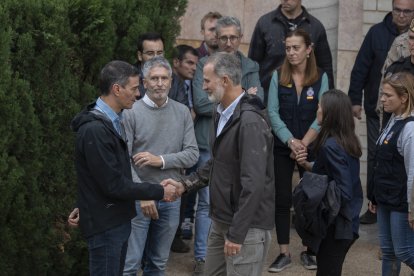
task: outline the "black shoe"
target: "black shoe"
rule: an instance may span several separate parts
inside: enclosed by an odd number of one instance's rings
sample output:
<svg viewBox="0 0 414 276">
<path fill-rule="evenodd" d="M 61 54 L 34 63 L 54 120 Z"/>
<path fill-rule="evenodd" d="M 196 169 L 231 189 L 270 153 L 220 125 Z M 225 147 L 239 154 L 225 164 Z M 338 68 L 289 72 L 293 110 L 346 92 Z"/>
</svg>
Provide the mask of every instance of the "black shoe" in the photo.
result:
<svg viewBox="0 0 414 276">
<path fill-rule="evenodd" d="M 315 258 L 315 256 L 313 256 L 307 253 L 307 251 L 303 251 L 302 253 L 301 251 L 300 258 L 301 262 L 304 267 L 309 270 L 316 270 L 317 268 L 317 264 Z"/>
<path fill-rule="evenodd" d="M 280 254 L 276 259 L 270 266 L 268 269 L 268 272 L 280 272 L 285 269 L 291 266 L 291 259 L 290 255 Z"/>
<path fill-rule="evenodd" d="M 173 242 L 171 246 L 171 251 L 177 253 L 186 253 L 190 251 L 190 247 L 180 238 L 175 236 Z"/>
<path fill-rule="evenodd" d="M 377 216 L 376 214 L 371 212 L 372 211 L 367 210 L 360 218 L 360 223 L 363 224 L 373 224 L 377 222 Z"/>
</svg>

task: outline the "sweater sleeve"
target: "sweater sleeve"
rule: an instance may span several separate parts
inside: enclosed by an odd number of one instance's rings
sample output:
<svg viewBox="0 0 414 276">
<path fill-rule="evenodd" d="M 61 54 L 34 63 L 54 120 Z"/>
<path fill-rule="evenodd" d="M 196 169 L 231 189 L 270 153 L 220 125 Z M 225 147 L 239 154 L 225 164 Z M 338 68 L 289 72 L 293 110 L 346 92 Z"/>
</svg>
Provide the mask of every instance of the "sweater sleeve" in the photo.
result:
<svg viewBox="0 0 414 276">
<path fill-rule="evenodd" d="M 408 122 L 401 133 L 398 142 L 398 147 L 404 158 L 404 163 L 407 175 L 407 198 L 409 206 L 409 211 L 414 212 L 414 205 L 413 207 L 414 202 L 412 201 L 414 196 L 413 192 L 414 178 L 414 122 Z"/>
<path fill-rule="evenodd" d="M 277 71 L 275 71 L 272 77 L 269 89 L 268 102 L 268 112 L 272 127 L 273 131 L 276 135 L 283 143 L 287 142 L 289 138 L 293 137 L 292 133 L 289 130 L 285 124 L 280 117 L 279 110 L 278 85 L 278 78 Z"/>
<path fill-rule="evenodd" d="M 195 164 L 196 164 L 199 156 L 199 152 L 195 136 L 192 118 L 189 110 L 185 108 L 184 121 L 184 132 L 182 135 L 183 139 L 182 144 L 182 150 L 178 152 L 174 153 L 162 154 L 162 158 L 164 159 L 164 165 L 163 169 L 180 168 L 189 168 Z M 180 133 L 175 135 L 181 135 Z"/>
<path fill-rule="evenodd" d="M 128 152 L 131 159 L 131 168 L 132 178 L 134 182 L 140 182 L 141 180 L 136 171 L 135 168 L 134 164 L 132 162 L 132 151 L 134 139 L 135 129 L 135 124 L 136 126 L 135 120 L 137 116 L 134 115 L 134 108 L 131 109 L 123 111 L 123 122 L 127 138 Z"/>
</svg>

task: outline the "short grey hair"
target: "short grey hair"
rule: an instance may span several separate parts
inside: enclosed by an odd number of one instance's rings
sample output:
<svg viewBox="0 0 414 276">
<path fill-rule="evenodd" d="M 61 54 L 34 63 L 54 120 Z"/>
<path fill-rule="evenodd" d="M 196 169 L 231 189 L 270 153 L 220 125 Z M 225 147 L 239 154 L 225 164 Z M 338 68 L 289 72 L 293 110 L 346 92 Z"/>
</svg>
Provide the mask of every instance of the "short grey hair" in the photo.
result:
<svg viewBox="0 0 414 276">
<path fill-rule="evenodd" d="M 241 67 L 241 63 L 240 59 L 236 54 L 223 52 L 217 52 L 208 57 L 207 61 L 206 61 L 205 65 L 210 64 L 214 66 L 214 73 L 220 77 L 227 75 L 231 80 L 235 86 L 241 84 L 242 71 Z"/>
<path fill-rule="evenodd" d="M 240 36 L 242 33 L 242 31 L 240 21 L 235 17 L 229 16 L 225 16 L 217 20 L 216 26 L 216 30 L 217 34 L 219 34 L 221 29 L 225 27 L 235 26 Z"/>
<path fill-rule="evenodd" d="M 166 59 L 162 56 L 157 56 L 153 58 L 145 62 L 145 63 L 142 69 L 144 79 L 145 78 L 146 78 L 151 70 L 156 67 L 162 67 L 168 70 L 169 75 L 171 78 L 172 74 L 172 69 L 167 59 Z"/>
</svg>

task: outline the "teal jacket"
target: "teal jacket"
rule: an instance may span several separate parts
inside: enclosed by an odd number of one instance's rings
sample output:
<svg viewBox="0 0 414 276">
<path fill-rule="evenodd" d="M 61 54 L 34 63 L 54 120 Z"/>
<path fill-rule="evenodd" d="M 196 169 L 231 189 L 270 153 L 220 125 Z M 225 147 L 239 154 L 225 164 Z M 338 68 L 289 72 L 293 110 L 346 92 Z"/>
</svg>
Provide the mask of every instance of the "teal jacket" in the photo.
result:
<svg viewBox="0 0 414 276">
<path fill-rule="evenodd" d="M 209 132 L 211 125 L 213 110 L 215 108 L 215 104 L 209 101 L 207 94 L 202 88 L 203 86 L 203 67 L 209 57 L 204 57 L 198 62 L 195 74 L 192 82 L 193 88 L 193 106 L 196 114 L 196 118 L 194 123 L 195 133 L 199 149 L 209 150 Z M 241 83 L 243 88 L 246 90 L 252 87 L 258 87 L 257 95 L 263 102 L 264 98 L 264 94 L 259 77 L 259 67 L 258 63 L 244 56 L 241 52 L 235 53 L 240 57 L 242 68 L 242 78 Z"/>
</svg>

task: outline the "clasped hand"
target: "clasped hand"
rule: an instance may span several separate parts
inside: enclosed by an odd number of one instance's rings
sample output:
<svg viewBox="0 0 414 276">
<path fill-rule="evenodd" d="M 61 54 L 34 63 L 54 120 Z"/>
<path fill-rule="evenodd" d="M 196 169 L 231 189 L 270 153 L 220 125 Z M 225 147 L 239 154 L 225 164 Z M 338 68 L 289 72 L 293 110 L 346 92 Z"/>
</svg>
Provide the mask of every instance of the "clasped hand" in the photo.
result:
<svg viewBox="0 0 414 276">
<path fill-rule="evenodd" d="M 163 187 L 173 186 L 175 189 L 175 197 L 181 197 L 181 195 L 185 192 L 185 188 L 183 184 L 180 182 L 174 180 L 170 178 L 171 179 L 166 179 L 161 182 L 161 185 L 165 186 Z"/>
</svg>

